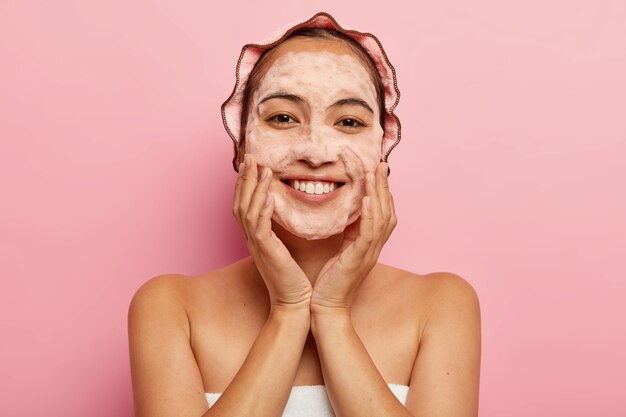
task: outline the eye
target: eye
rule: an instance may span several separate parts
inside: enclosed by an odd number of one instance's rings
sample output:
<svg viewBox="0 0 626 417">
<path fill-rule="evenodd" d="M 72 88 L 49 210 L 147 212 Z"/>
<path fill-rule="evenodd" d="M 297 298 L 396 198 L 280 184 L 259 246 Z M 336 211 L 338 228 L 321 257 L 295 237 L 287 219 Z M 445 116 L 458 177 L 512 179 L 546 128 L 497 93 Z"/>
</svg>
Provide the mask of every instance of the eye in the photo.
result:
<svg viewBox="0 0 626 417">
<path fill-rule="evenodd" d="M 355 129 L 360 127 L 364 127 L 366 125 L 353 118 L 345 118 L 336 123 L 338 124 L 342 127 L 350 128 L 351 129 Z"/>
<path fill-rule="evenodd" d="M 267 120 L 275 124 L 284 126 L 290 124 L 297 123 L 297 122 L 293 117 L 289 115 L 284 113 L 280 113 L 272 116 Z"/>
</svg>

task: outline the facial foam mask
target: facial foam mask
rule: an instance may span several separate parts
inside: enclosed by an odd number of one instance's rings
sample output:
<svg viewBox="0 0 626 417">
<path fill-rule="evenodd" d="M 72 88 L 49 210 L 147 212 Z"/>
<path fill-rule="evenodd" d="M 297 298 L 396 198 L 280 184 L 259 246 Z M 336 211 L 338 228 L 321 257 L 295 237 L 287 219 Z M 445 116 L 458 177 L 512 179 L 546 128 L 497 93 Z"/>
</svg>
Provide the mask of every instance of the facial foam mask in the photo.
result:
<svg viewBox="0 0 626 417">
<path fill-rule="evenodd" d="M 253 94 L 246 131 L 246 152 L 253 154 L 261 165 L 271 168 L 274 174 L 270 189 L 275 201 L 273 220 L 295 235 L 308 239 L 320 239 L 339 234 L 360 215 L 361 200 L 365 194 L 365 176 L 367 172 L 373 172 L 381 159 L 381 141 L 384 132 L 379 123 L 379 112 L 374 85 L 368 72 L 356 56 L 349 53 L 340 54 L 328 51 L 290 51 L 276 59 Z"/>
</svg>

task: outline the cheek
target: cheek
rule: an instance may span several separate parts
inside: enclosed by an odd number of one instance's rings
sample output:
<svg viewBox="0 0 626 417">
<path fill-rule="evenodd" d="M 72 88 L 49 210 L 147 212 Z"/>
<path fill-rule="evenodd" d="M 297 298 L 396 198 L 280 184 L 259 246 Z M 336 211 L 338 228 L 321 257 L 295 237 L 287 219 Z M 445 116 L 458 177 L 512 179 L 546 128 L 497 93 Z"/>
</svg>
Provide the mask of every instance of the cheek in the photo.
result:
<svg viewBox="0 0 626 417">
<path fill-rule="evenodd" d="M 257 119 L 253 119 L 246 129 L 246 133 L 245 152 L 253 155 L 261 165 L 271 168 L 275 173 L 284 170 L 286 166 L 292 158 L 294 153 L 289 138 L 285 138 L 285 134 L 280 131 L 259 126 Z"/>
<path fill-rule="evenodd" d="M 380 127 L 369 135 L 361 137 L 359 141 L 355 142 L 350 148 L 358 159 L 360 160 L 363 170 L 367 172 L 374 171 L 378 165 L 382 157 L 382 147 L 381 149 L 383 131 Z"/>
</svg>

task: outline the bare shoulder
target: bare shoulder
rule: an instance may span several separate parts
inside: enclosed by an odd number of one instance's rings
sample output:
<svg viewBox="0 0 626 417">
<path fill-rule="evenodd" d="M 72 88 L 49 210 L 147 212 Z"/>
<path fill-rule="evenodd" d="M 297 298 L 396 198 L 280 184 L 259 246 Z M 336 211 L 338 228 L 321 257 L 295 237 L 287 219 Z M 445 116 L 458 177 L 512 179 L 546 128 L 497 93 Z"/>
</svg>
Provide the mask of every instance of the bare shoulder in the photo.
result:
<svg viewBox="0 0 626 417">
<path fill-rule="evenodd" d="M 162 274 L 152 278 L 143 283 L 136 291 L 130 303 L 141 301 L 145 301 L 147 299 L 153 299 L 154 297 L 163 298 L 180 296 L 180 293 L 189 277 L 181 274 Z"/>
<path fill-rule="evenodd" d="M 187 283 L 188 277 L 183 275 L 175 274 L 162 274 L 154 277 L 143 283 L 135 292 L 130 303 L 130 310 L 139 309 L 167 305 L 181 304 L 184 287 Z"/>
<path fill-rule="evenodd" d="M 265 299 L 262 284 L 253 276 L 250 259 L 245 259 L 216 270 L 193 276 L 178 274 L 163 274 L 148 280 L 136 290 L 130 303 L 128 315 L 129 324 L 140 319 L 143 323 L 152 321 L 160 326 L 166 325 L 184 329 L 189 340 L 193 328 L 210 326 L 212 322 L 226 320 L 228 315 L 239 315 L 238 305 L 249 311 L 254 306 L 261 305 Z"/>
<path fill-rule="evenodd" d="M 457 338 L 459 344 L 466 346 L 468 355 L 472 352 L 471 346 L 473 346 L 474 358 L 477 362 L 480 355 L 481 312 L 478 294 L 468 280 L 457 274 L 449 272 L 437 272 L 425 275 L 425 284 L 428 288 L 427 307 L 425 314 L 426 321 L 422 333 L 423 341 L 433 341 L 441 347 Z"/>
<path fill-rule="evenodd" d="M 479 319 L 480 311 L 479 297 L 475 289 L 468 280 L 457 274 L 450 272 L 437 272 L 428 275 L 426 280 L 429 288 L 429 304 L 431 315 L 439 314 L 448 316 L 458 314 L 462 314 L 466 319 L 473 320 Z"/>
<path fill-rule="evenodd" d="M 178 274 L 164 274 L 153 277 L 141 285 L 136 291 L 131 301 L 131 307 L 139 305 L 149 305 L 165 307 L 171 307 L 178 306 L 185 309 L 193 307 L 194 303 L 200 302 L 205 304 L 214 296 L 221 299 L 239 289 L 246 277 L 241 273 L 245 268 L 245 262 L 240 261 L 212 271 L 193 276 Z"/>
<path fill-rule="evenodd" d="M 185 333 L 189 334 L 189 327 L 186 319 L 185 302 L 185 287 L 188 283 L 189 277 L 183 275 L 173 274 L 162 274 L 154 277 L 143 283 L 135 292 L 130 302 L 128 310 L 128 321 L 130 330 L 141 328 L 146 325 L 134 325 L 139 322 L 158 322 L 162 324 L 170 324 L 185 330 Z"/>
<path fill-rule="evenodd" d="M 453 297 L 455 298 L 460 297 L 465 299 L 477 301 L 478 297 L 474 288 L 467 279 L 457 274 L 450 272 L 434 272 L 422 275 L 383 264 L 378 264 L 377 266 L 381 279 L 378 281 L 384 281 L 388 284 L 390 282 L 404 290 L 411 288 L 419 293 L 432 299 Z"/>
<path fill-rule="evenodd" d="M 404 306 L 407 314 L 412 310 L 424 325 L 434 316 L 440 317 L 454 315 L 455 313 L 479 318 L 480 310 L 478 295 L 474 288 L 466 278 L 451 272 L 434 272 L 422 275 L 383 264 L 378 264 L 376 278 L 369 283 L 370 292 L 376 294 L 384 294 L 388 300 L 393 300 L 393 304 Z"/>
<path fill-rule="evenodd" d="M 454 297 L 453 301 L 459 301 L 459 298 L 469 300 L 478 300 L 477 292 L 467 279 L 457 274 L 450 272 L 435 272 L 424 276 L 427 283 L 434 297 L 442 297 L 446 298 L 450 297 Z"/>
<path fill-rule="evenodd" d="M 213 282 L 217 271 L 213 271 L 199 276 L 189 276 L 181 274 L 164 274 L 156 276 L 143 283 L 135 292 L 130 302 L 128 316 L 130 321 L 134 319 L 155 320 L 162 324 L 176 322 L 184 327 L 189 336 L 188 310 L 197 296 L 199 290 L 204 289 L 204 293 L 211 293 L 205 289 Z"/>
</svg>

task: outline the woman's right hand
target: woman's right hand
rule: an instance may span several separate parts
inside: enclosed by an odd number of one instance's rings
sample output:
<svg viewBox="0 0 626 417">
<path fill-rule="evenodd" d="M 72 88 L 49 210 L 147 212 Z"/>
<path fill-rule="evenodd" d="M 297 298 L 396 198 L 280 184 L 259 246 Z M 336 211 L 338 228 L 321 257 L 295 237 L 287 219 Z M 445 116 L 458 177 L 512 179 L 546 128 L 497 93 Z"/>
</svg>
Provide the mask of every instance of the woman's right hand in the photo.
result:
<svg viewBox="0 0 626 417">
<path fill-rule="evenodd" d="M 247 153 L 239 167 L 239 174 L 235 188 L 233 206 L 233 213 L 245 236 L 248 249 L 268 289 L 272 309 L 281 308 L 309 309 L 312 287 L 306 275 L 292 257 L 286 247 L 273 231 L 271 219 L 274 207 L 273 197 L 268 192 L 273 175 L 270 168 L 258 166 L 254 157 Z"/>
</svg>

